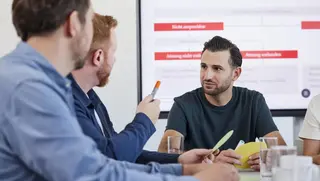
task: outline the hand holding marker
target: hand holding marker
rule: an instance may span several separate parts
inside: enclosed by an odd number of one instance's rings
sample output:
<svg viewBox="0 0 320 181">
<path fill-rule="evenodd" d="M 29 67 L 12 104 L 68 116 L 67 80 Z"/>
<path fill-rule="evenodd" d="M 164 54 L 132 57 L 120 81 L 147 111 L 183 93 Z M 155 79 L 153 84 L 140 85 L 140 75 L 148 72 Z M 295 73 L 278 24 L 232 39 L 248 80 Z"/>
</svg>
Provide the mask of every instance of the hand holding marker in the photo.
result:
<svg viewBox="0 0 320 181">
<path fill-rule="evenodd" d="M 142 100 L 139 104 L 137 108 L 137 113 L 144 113 L 153 123 L 154 124 L 156 123 L 159 117 L 160 111 L 160 101 L 156 99 L 154 99 L 156 93 L 159 88 L 160 84 L 160 81 L 157 81 L 155 85 L 151 94 L 150 94 Z"/>
</svg>

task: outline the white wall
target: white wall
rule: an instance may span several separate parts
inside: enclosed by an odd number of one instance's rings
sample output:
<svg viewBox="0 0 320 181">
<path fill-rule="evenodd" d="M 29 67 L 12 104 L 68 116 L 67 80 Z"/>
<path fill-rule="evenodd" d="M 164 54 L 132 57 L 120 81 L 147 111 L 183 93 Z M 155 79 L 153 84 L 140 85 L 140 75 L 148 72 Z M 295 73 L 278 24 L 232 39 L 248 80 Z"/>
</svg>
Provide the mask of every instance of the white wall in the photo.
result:
<svg viewBox="0 0 320 181">
<path fill-rule="evenodd" d="M 113 15 L 119 21 L 119 25 L 117 29 L 118 41 L 117 61 L 112 72 L 110 84 L 104 88 L 96 89 L 101 98 L 107 107 L 109 111 L 110 116 L 113 121 L 115 129 L 119 131 L 125 127 L 132 119 L 134 115 L 137 103 L 137 44 L 136 27 L 137 23 L 136 8 L 136 1 L 130 0 L 93 0 L 92 2 L 95 10 L 99 13 Z M 0 0 L 0 41 L 0 56 L 6 53 L 13 48 L 18 40 L 17 38 L 11 22 L 11 6 L 12 0 Z M 293 119 L 289 117 L 290 118 L 275 118 L 275 121 L 288 144 L 293 145 Z M 150 139 L 145 148 L 151 150 L 156 150 L 162 136 L 166 124 L 166 120 L 159 120 L 156 126 L 157 128 L 157 132 Z"/>
</svg>

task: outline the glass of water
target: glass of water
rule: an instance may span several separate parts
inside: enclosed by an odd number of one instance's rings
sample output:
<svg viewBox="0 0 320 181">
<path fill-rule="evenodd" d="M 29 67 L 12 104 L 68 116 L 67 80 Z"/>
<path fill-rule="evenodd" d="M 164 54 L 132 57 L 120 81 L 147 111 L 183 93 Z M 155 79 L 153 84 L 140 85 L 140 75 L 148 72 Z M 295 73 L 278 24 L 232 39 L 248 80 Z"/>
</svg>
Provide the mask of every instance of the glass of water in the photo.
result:
<svg viewBox="0 0 320 181">
<path fill-rule="evenodd" d="M 294 170 L 295 162 L 297 154 L 297 148 L 294 146 L 284 146 L 280 145 L 282 146 L 275 146 L 271 148 L 272 166 L 272 180 L 275 181 L 293 181 L 294 179 Z M 303 180 L 306 178 L 302 179 Z"/>
<path fill-rule="evenodd" d="M 260 178 L 262 179 L 266 177 L 272 178 L 272 161 L 271 148 L 278 145 L 278 141 L 277 137 L 261 137 L 260 139 L 259 137 L 260 145 Z"/>
<path fill-rule="evenodd" d="M 184 137 L 182 136 L 168 136 L 167 139 L 168 153 L 181 154 L 183 153 L 184 149 Z"/>
</svg>

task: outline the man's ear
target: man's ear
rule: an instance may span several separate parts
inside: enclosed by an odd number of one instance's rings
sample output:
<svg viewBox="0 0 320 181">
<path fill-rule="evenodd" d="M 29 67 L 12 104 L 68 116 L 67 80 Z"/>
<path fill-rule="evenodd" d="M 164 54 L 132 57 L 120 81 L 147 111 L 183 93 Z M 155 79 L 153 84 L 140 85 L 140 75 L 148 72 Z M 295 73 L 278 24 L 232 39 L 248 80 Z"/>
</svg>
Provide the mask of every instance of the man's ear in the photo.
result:
<svg viewBox="0 0 320 181">
<path fill-rule="evenodd" d="M 78 12 L 74 11 L 69 15 L 69 16 L 66 22 L 66 28 L 65 30 L 67 35 L 71 37 L 77 36 L 75 35 L 80 31 L 81 25 L 81 24 L 78 18 Z"/>
<path fill-rule="evenodd" d="M 240 77 L 242 70 L 242 68 L 240 67 L 236 67 L 234 71 L 233 79 L 231 80 L 235 81 Z"/>
<path fill-rule="evenodd" d="M 95 66 L 99 66 L 99 68 L 102 64 L 103 66 L 104 60 L 104 51 L 103 53 L 102 49 L 100 49 L 96 50 L 93 54 L 93 59 L 92 61 Z"/>
</svg>

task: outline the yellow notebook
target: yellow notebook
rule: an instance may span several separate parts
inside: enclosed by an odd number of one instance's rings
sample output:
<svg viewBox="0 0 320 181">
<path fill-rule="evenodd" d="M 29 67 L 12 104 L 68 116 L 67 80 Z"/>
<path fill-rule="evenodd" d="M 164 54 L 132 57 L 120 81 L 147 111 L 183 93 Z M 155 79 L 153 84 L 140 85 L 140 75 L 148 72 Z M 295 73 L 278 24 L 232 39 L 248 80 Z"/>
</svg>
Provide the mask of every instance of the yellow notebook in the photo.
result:
<svg viewBox="0 0 320 181">
<path fill-rule="evenodd" d="M 256 153 L 260 152 L 260 146 L 261 142 L 250 142 L 243 144 L 236 148 L 235 152 L 243 157 L 240 160 L 242 164 L 241 166 L 239 165 L 234 165 L 238 168 L 242 169 L 246 169 L 250 168 L 250 167 L 247 162 L 248 162 L 250 156 Z M 264 142 L 262 148 L 266 149 L 267 147 L 267 146 Z"/>
</svg>

